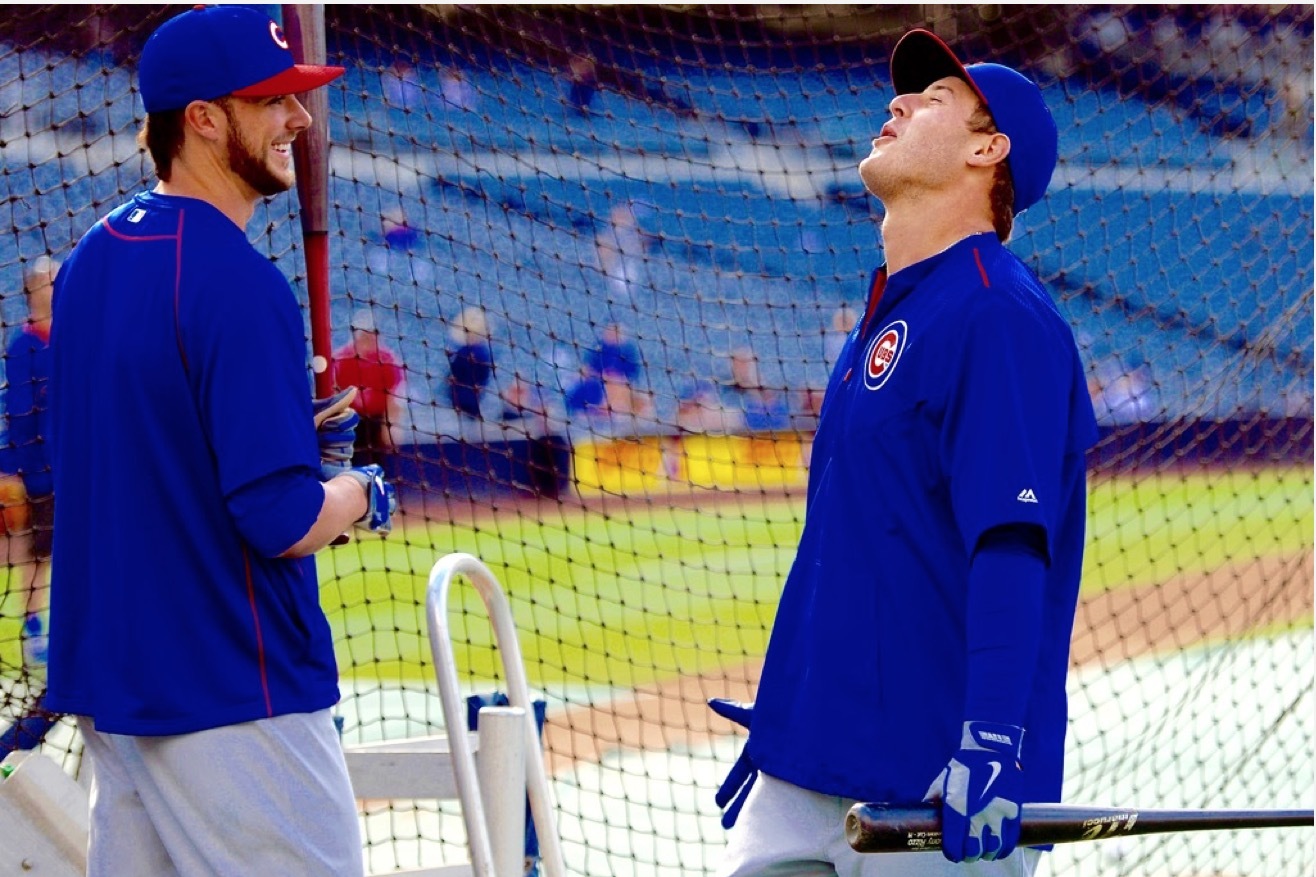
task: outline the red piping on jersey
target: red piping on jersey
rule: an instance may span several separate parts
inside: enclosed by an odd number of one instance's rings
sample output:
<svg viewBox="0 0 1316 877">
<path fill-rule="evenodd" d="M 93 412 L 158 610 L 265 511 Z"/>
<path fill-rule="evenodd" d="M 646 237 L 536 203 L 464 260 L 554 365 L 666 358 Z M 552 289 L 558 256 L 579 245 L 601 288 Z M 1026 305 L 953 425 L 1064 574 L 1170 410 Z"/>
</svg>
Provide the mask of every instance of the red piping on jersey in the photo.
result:
<svg viewBox="0 0 1316 877">
<path fill-rule="evenodd" d="M 184 211 L 180 211 L 177 230 L 174 234 L 136 237 L 122 234 L 114 229 L 108 221 L 108 217 L 102 219 L 101 224 L 111 235 L 119 239 L 132 242 L 154 242 L 172 240 L 176 243 L 176 268 L 174 298 L 174 317 L 176 341 L 184 370 L 189 371 L 187 359 L 182 340 L 179 318 L 179 302 L 181 283 L 182 250 Z M 242 549 L 244 574 L 248 601 L 253 620 L 260 680 L 267 718 L 274 716 L 269 684 L 262 630 L 248 550 L 244 545 Z"/>
<path fill-rule="evenodd" d="M 860 334 L 861 338 L 866 334 L 869 328 L 869 322 L 874 316 L 884 292 L 887 278 L 886 270 L 879 270 L 875 275 L 871 283 L 865 314 Z"/>
<path fill-rule="evenodd" d="M 865 314 L 861 324 L 859 337 L 864 339 L 869 329 L 869 324 L 877 309 L 884 292 L 887 279 L 886 269 L 882 268 L 875 272 L 869 291 Z M 853 369 L 848 367 L 846 372 L 842 379 L 844 383 L 850 379 Z"/>
<path fill-rule="evenodd" d="M 990 288 L 990 280 L 982 262 L 979 250 L 975 247 L 973 250 L 974 259 L 985 287 Z"/>
<path fill-rule="evenodd" d="M 256 601 L 254 584 L 251 572 L 250 558 L 247 549 L 244 545 L 242 551 L 247 595 L 253 619 L 260 679 L 266 709 L 267 717 L 272 717 L 273 713 L 266 664 L 266 658 L 259 614 Z"/>
<path fill-rule="evenodd" d="M 101 218 L 100 223 L 108 233 L 121 240 L 133 242 L 153 242 L 171 240 L 175 241 L 176 247 L 175 261 L 176 267 L 174 298 L 176 342 L 185 372 L 190 370 L 182 340 L 179 322 L 179 294 L 181 286 L 181 276 L 183 228 L 185 211 L 180 211 L 176 233 L 169 235 L 131 236 L 120 233 L 108 222 L 108 217 Z"/>
<path fill-rule="evenodd" d="M 179 211 L 175 260 L 176 266 L 174 300 L 174 318 L 176 342 L 184 370 L 190 372 L 189 364 L 182 338 L 180 320 L 180 300 L 183 232 L 183 226 L 185 215 L 185 211 Z"/>
<path fill-rule="evenodd" d="M 179 232 L 169 235 L 137 236 L 130 236 L 119 232 L 110 225 L 107 216 L 101 219 L 100 224 L 113 236 L 122 240 L 133 242 L 152 242 L 166 240 L 174 240 L 179 239 L 181 232 L 181 213 L 180 215 L 180 227 Z"/>
</svg>

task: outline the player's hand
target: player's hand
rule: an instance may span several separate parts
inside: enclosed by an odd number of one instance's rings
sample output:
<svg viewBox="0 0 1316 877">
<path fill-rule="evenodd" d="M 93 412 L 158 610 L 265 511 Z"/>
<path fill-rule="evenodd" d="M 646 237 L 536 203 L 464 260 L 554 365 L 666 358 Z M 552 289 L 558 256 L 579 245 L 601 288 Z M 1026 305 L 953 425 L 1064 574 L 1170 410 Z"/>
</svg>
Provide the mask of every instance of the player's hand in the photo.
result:
<svg viewBox="0 0 1316 877">
<path fill-rule="evenodd" d="M 752 714 L 754 706 L 753 702 L 746 703 L 725 698 L 712 698 L 707 701 L 709 707 L 718 715 L 729 720 L 742 727 L 749 729 L 752 718 Z"/>
<path fill-rule="evenodd" d="M 746 750 L 742 751 L 715 796 L 716 805 L 724 810 L 721 823 L 726 830 L 732 828 L 757 778 L 758 772 Z M 712 698 L 707 703 L 715 713 L 747 729 L 751 725 L 754 702 L 745 703 L 723 698 Z"/>
<path fill-rule="evenodd" d="M 385 480 L 383 468 L 378 465 L 372 464 L 348 469 L 343 474 L 356 480 L 364 490 L 367 500 L 367 511 L 356 523 L 358 527 L 383 534 L 391 531 L 391 517 L 397 508 L 396 493 L 394 487 Z"/>
<path fill-rule="evenodd" d="M 312 399 L 314 425 L 318 431 L 324 421 L 348 410 L 351 406 L 357 394 L 357 387 L 351 386 L 342 389 L 328 397 Z"/>
<path fill-rule="evenodd" d="M 354 452 L 356 429 L 360 420 L 359 415 L 350 406 L 357 393 L 356 387 L 347 387 L 327 398 L 313 400 L 313 411 L 321 457 L 321 476 L 323 480 L 328 480 L 349 470 Z"/>
<path fill-rule="evenodd" d="M 928 790 L 924 800 L 942 802 L 942 852 L 952 862 L 992 861 L 1008 856 L 1016 847 L 1020 832 L 1022 777 L 1020 758 L 1023 729 L 1017 726 L 970 721 L 964 723 L 960 748 Z"/>
</svg>

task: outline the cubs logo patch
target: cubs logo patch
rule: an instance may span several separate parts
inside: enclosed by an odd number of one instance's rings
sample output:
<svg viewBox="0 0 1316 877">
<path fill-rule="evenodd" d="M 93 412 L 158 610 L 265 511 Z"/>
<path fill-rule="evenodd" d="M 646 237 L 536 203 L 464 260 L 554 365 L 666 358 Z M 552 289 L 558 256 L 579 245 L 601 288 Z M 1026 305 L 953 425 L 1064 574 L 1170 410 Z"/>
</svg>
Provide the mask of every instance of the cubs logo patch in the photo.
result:
<svg viewBox="0 0 1316 877">
<path fill-rule="evenodd" d="M 270 34 L 273 40 L 278 47 L 285 50 L 289 50 L 289 44 L 285 37 L 282 29 L 277 22 L 270 20 L 269 27 Z"/>
<path fill-rule="evenodd" d="M 864 376 L 865 387 L 870 390 L 878 390 L 884 385 L 896 368 L 908 336 L 908 328 L 906 322 L 897 320 L 882 329 L 870 343 L 865 355 Z"/>
</svg>

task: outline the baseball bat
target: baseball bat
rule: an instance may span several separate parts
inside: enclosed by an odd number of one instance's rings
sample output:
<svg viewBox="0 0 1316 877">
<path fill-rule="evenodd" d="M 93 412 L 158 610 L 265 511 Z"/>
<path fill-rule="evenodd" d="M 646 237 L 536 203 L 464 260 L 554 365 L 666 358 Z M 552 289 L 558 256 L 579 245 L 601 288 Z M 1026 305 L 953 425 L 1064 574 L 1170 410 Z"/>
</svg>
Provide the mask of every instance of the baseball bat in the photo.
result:
<svg viewBox="0 0 1316 877">
<path fill-rule="evenodd" d="M 1277 827 L 1313 827 L 1313 810 L 1183 810 L 1118 808 L 1042 803 L 1022 804 L 1020 846 L 1050 845 L 1156 833 Z M 939 850 L 941 846 L 940 805 L 922 803 L 906 805 L 879 803 L 857 803 L 848 811 L 845 822 L 845 833 L 850 846 L 858 852 L 871 853 Z"/>
<path fill-rule="evenodd" d="M 322 398 L 332 395 L 334 388 L 330 364 L 332 353 L 332 332 L 329 296 L 328 201 L 328 141 L 327 132 L 328 100 L 326 88 L 319 88 L 298 97 L 312 117 L 312 125 L 293 141 L 293 157 L 307 272 L 307 283 L 315 396 Z M 297 63 L 326 64 L 327 51 L 325 40 L 324 8 L 322 4 L 283 4 L 282 11 L 284 32 Z"/>
<path fill-rule="evenodd" d="M 308 303 L 312 356 L 311 362 L 316 398 L 328 398 L 335 390 L 331 368 L 332 344 L 329 285 L 328 188 L 328 100 L 326 88 L 318 88 L 299 97 L 313 119 L 310 127 L 299 134 L 293 143 L 293 157 L 307 274 Z M 327 60 L 323 4 L 282 4 L 283 28 L 296 63 L 323 65 Z M 347 534 L 340 534 L 330 544 L 341 545 L 349 541 Z"/>
</svg>

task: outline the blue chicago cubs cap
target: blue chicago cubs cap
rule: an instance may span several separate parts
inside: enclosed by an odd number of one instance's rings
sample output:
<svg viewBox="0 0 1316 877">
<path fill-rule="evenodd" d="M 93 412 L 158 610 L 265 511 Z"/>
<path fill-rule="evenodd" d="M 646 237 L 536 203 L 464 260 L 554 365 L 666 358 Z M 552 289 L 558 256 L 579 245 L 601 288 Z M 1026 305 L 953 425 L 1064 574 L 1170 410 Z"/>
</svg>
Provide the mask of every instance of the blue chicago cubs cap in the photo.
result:
<svg viewBox="0 0 1316 877">
<path fill-rule="evenodd" d="M 210 100 L 228 95 L 253 98 L 302 93 L 324 85 L 346 72 L 343 67 L 296 64 L 281 27 L 264 13 L 246 6 L 199 6 L 165 22 L 146 41 L 139 64 L 138 76 L 144 107 L 148 113 L 180 109 L 195 100 Z"/>
<path fill-rule="evenodd" d="M 892 83 L 897 94 L 918 93 L 940 78 L 956 77 L 970 84 L 989 110 L 998 130 L 1010 139 L 1011 147 L 1007 160 L 1015 192 L 1014 213 L 1019 214 L 1043 198 L 1051 179 L 1058 159 L 1058 133 L 1054 118 L 1044 102 L 1040 88 L 1031 80 L 1009 67 L 991 63 L 974 64 L 966 67 L 939 37 L 927 30 L 915 29 L 904 35 L 897 44 L 891 58 Z"/>
</svg>

